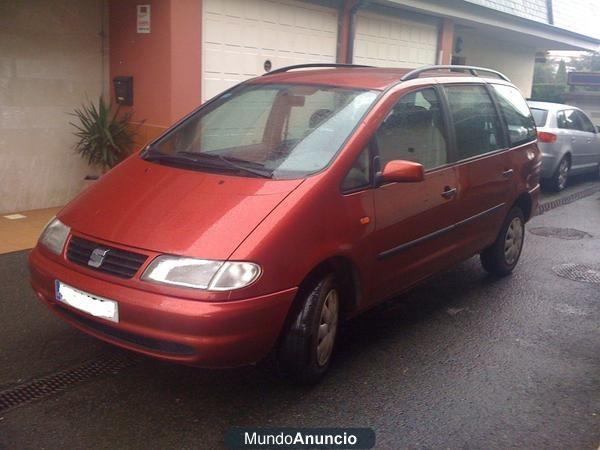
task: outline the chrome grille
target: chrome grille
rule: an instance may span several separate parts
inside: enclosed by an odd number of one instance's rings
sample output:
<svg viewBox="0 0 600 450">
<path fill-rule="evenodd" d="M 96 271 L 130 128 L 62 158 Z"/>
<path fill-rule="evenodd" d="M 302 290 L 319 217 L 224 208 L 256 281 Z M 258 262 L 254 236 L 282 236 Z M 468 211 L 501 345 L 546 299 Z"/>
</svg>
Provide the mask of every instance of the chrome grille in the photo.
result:
<svg viewBox="0 0 600 450">
<path fill-rule="evenodd" d="M 67 250 L 67 259 L 72 262 L 88 268 L 94 270 L 106 273 L 123 278 L 132 278 L 146 260 L 148 256 L 119 249 L 101 244 L 76 236 L 71 236 Z M 97 249 L 102 249 L 107 250 L 100 265 L 97 268 L 89 264 L 92 252 Z"/>
</svg>

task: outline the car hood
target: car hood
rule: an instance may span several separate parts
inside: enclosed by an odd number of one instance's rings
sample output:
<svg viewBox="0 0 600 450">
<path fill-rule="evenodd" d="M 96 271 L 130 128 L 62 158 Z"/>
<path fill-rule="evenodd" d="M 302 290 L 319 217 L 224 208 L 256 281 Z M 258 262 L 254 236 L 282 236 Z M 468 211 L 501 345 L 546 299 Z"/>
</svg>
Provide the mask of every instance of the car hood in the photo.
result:
<svg viewBox="0 0 600 450">
<path fill-rule="evenodd" d="M 59 213 L 58 218 L 77 232 L 107 241 L 157 252 L 211 259 L 227 259 L 237 247 L 286 196 L 301 184 L 303 180 L 273 180 L 202 172 L 176 168 L 145 161 L 134 155 L 106 174 L 69 204 Z"/>
</svg>

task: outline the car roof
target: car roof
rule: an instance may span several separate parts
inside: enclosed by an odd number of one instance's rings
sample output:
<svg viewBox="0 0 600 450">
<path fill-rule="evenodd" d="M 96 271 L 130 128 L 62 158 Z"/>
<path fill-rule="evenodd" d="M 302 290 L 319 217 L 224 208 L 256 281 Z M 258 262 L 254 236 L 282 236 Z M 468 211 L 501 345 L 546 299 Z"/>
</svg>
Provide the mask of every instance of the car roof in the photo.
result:
<svg viewBox="0 0 600 450">
<path fill-rule="evenodd" d="M 572 109 L 581 110 L 575 106 L 569 105 L 549 102 L 532 101 L 528 101 L 530 108 L 538 109 L 542 109 L 555 112 L 566 109 Z"/>
<path fill-rule="evenodd" d="M 400 82 L 401 77 L 414 69 L 406 68 L 349 67 L 341 67 L 337 68 L 293 70 L 264 75 L 247 81 L 254 84 L 302 84 L 325 85 L 353 88 L 377 90 L 383 90 Z M 504 84 L 511 84 L 499 79 L 465 75 L 465 73 L 431 71 L 422 73 L 420 78 L 416 78 L 410 81 L 419 84 L 419 80 L 423 80 L 422 84 L 431 83 L 431 78 L 435 78 L 435 82 L 439 82 L 442 78 L 467 80 L 480 83 L 486 81 L 500 82 Z"/>
</svg>

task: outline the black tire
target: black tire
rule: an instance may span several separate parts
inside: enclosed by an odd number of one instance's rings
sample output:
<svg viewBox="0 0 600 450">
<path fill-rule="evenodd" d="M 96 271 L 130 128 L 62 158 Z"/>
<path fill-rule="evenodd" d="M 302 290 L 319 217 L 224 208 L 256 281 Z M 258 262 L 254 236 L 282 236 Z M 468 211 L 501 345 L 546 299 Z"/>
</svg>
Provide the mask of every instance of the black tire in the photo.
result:
<svg viewBox="0 0 600 450">
<path fill-rule="evenodd" d="M 559 192 L 565 189 L 567 185 L 570 172 L 571 164 L 570 157 L 566 155 L 561 159 L 555 171 L 550 180 L 550 186 L 553 191 Z M 566 173 L 563 172 L 566 165 Z"/>
<path fill-rule="evenodd" d="M 499 276 L 505 276 L 510 274 L 518 263 L 523 246 L 525 233 L 525 226 L 524 215 L 522 211 L 519 207 L 513 207 L 509 212 L 494 243 L 483 251 L 480 255 L 481 262 L 484 269 L 490 273 Z M 520 221 L 520 235 L 518 248 L 511 248 L 509 252 L 507 248 L 509 236 L 509 229 L 515 220 Z M 515 233 L 514 225 L 511 233 Z"/>
<path fill-rule="evenodd" d="M 329 366 L 339 326 L 341 291 L 333 275 L 329 274 L 310 284 L 299 293 L 300 297 L 287 330 L 282 337 L 277 352 L 278 366 L 283 375 L 301 384 L 313 384 L 319 381 L 326 372 Z M 328 295 L 335 295 L 335 302 L 337 306 L 334 325 L 326 328 L 332 331 L 333 335 L 329 337 L 331 344 L 327 343 L 331 348 L 325 361 L 319 359 L 319 355 L 323 356 L 325 352 L 319 352 L 319 330 L 323 317 L 325 304 L 333 304 L 333 299 Z M 322 337 L 321 344 L 325 342 Z"/>
</svg>

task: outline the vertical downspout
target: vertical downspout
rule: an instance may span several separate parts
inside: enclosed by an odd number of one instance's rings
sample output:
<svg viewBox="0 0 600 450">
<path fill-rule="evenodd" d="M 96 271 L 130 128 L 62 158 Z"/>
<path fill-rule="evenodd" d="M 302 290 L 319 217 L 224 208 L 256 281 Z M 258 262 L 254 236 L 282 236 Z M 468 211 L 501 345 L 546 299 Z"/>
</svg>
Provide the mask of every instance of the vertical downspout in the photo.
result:
<svg viewBox="0 0 600 450">
<path fill-rule="evenodd" d="M 346 55 L 343 53 L 344 39 L 345 38 L 344 33 L 345 9 L 345 4 L 344 0 L 340 0 L 338 11 L 337 32 L 336 55 L 336 63 L 344 63 Z"/>
<path fill-rule="evenodd" d="M 109 64 L 108 57 L 109 59 L 108 36 L 108 10 L 109 6 L 107 0 L 100 0 L 99 4 L 100 6 L 100 31 L 98 34 L 100 38 L 101 75 L 101 96 L 110 103 L 110 85 Z"/>
<path fill-rule="evenodd" d="M 548 23 L 552 25 L 554 24 L 553 5 L 553 0 L 546 0 L 547 13 L 547 17 Z"/>
<path fill-rule="evenodd" d="M 356 14 L 358 10 L 365 6 L 368 2 L 368 0 L 358 0 L 352 7 L 349 12 L 349 27 L 347 47 L 347 51 L 346 62 L 352 65 L 353 61 L 353 52 L 355 36 L 356 26 Z"/>
</svg>

